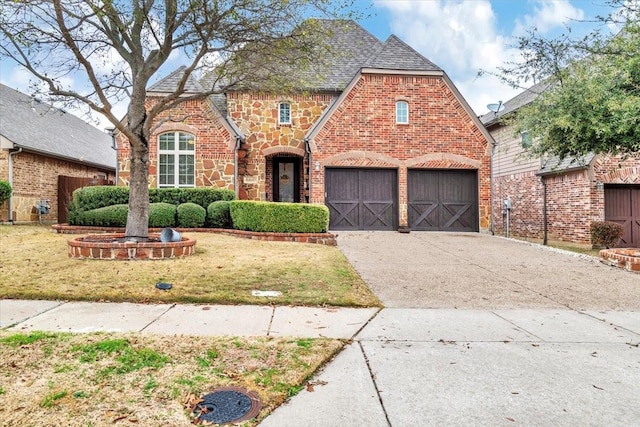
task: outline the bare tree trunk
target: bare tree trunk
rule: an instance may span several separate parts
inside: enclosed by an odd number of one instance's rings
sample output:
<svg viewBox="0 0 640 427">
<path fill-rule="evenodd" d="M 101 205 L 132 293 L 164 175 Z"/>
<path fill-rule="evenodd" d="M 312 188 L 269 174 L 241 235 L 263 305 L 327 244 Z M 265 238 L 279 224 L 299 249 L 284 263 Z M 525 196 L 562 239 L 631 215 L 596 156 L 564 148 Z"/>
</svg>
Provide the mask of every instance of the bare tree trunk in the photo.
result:
<svg viewBox="0 0 640 427">
<path fill-rule="evenodd" d="M 125 233 L 127 239 L 137 241 L 146 239 L 148 235 L 149 201 L 148 175 L 149 167 L 149 159 L 147 146 L 143 144 L 132 144 L 131 149 L 131 166 L 129 204 L 127 222 Z"/>
</svg>

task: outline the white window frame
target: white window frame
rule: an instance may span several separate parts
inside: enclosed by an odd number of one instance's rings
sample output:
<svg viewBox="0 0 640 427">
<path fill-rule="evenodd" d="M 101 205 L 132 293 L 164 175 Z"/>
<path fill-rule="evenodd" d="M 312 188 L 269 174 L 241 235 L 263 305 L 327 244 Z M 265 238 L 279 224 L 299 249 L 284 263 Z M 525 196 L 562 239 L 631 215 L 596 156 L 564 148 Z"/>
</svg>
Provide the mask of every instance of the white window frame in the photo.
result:
<svg viewBox="0 0 640 427">
<path fill-rule="evenodd" d="M 397 100 L 396 103 L 396 124 L 409 124 L 409 105 L 408 101 L 404 100 Z"/>
<path fill-rule="evenodd" d="M 195 135 L 186 132 L 176 131 L 169 131 L 158 135 L 158 155 L 157 178 L 157 183 L 159 188 L 185 188 L 195 187 Z M 170 184 L 162 183 L 163 175 L 161 175 L 161 159 L 162 155 L 173 156 L 173 178 L 174 182 Z M 181 175 L 180 172 L 180 156 L 192 156 L 191 166 L 193 167 L 193 175 L 190 183 L 182 184 L 180 182 Z M 162 135 L 173 134 L 174 136 L 174 149 L 161 149 L 160 142 Z M 187 142 L 187 146 L 191 146 L 193 148 L 185 150 L 180 148 L 180 135 L 185 135 L 191 138 L 191 143 Z"/>
<path fill-rule="evenodd" d="M 278 105 L 278 123 L 282 125 L 288 125 L 292 124 L 291 115 L 291 104 L 288 102 L 280 102 Z M 282 120 L 283 107 L 287 106 L 287 110 L 288 120 Z"/>
</svg>

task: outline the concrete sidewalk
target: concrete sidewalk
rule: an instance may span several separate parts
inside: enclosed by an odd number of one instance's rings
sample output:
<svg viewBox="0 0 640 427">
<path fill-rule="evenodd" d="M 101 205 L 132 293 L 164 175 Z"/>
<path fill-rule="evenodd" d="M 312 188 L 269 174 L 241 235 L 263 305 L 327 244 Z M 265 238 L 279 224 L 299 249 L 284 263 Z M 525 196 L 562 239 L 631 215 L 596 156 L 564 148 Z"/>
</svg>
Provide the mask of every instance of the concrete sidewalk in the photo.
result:
<svg viewBox="0 0 640 427">
<path fill-rule="evenodd" d="M 477 426 L 631 426 L 640 423 L 640 312 L 579 312 L 567 310 L 475 310 L 397 308 L 382 310 L 330 364 L 312 380 L 313 391 L 304 390 L 276 410 L 261 423 L 261 427 L 303 426 Z"/>
<path fill-rule="evenodd" d="M 109 303 L 43 301 L 11 300 L 0 300 L 0 328 L 18 331 L 35 330 L 69 332 L 140 332 L 169 335 L 177 334 L 207 336 L 268 336 L 321 337 L 351 339 L 379 309 L 375 308 L 331 308 L 209 305 Z"/>
<path fill-rule="evenodd" d="M 192 305 L 172 304 L 158 305 L 70 302 L 0 300 L 0 327 L 15 331 L 39 330 L 85 332 L 99 331 L 140 332 L 161 334 L 326 337 L 353 339 L 352 343 L 310 381 L 313 389 L 305 389 L 262 421 L 261 427 L 314 426 L 353 426 L 460 425 L 628 426 L 638 424 L 640 417 L 640 311 L 576 311 L 564 309 L 423 309 L 397 308 L 375 309 Z"/>
</svg>

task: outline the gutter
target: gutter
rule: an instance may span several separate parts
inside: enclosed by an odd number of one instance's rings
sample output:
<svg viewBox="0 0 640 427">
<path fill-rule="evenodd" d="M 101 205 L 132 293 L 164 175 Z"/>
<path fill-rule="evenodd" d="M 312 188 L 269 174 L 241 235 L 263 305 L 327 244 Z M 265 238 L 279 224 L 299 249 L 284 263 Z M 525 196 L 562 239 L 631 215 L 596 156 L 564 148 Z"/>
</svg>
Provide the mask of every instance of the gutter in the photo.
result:
<svg viewBox="0 0 640 427">
<path fill-rule="evenodd" d="M 14 222 L 13 213 L 13 191 L 14 187 L 13 170 L 13 160 L 12 156 L 13 156 L 22 152 L 24 148 L 19 147 L 17 151 L 10 151 L 9 154 L 8 171 L 9 179 L 9 183 L 12 189 L 12 195 L 9 199 L 9 220 L 12 224 Z"/>
<path fill-rule="evenodd" d="M 236 143 L 234 147 L 234 190 L 236 199 L 239 199 L 239 192 L 238 167 L 238 150 L 239 150 L 242 143 L 242 141 L 240 137 L 236 137 Z"/>
<path fill-rule="evenodd" d="M 543 245 L 547 246 L 548 242 L 548 238 L 547 215 L 547 187 L 544 175 L 540 177 L 543 189 Z"/>
</svg>

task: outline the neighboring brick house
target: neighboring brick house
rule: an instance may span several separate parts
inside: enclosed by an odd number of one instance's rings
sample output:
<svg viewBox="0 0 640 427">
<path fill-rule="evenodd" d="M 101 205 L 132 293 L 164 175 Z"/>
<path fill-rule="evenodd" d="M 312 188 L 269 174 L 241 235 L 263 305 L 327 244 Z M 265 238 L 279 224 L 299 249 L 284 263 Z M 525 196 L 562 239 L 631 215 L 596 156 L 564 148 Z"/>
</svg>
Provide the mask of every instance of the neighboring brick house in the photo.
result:
<svg viewBox="0 0 640 427">
<path fill-rule="evenodd" d="M 415 230 L 475 231 L 488 228 L 490 216 L 490 157 L 491 137 L 445 72 L 393 35 L 383 43 L 352 21 L 340 21 L 338 26 L 327 20 L 332 29 L 328 42 L 333 48 L 331 58 L 322 58 L 322 63 L 333 63 L 314 84 L 299 93 L 270 94 L 235 90 L 201 101 L 189 101 L 164 115 L 154 131 L 150 148 L 150 182 L 152 186 L 214 186 L 234 189 L 240 199 L 327 204 L 330 210 L 330 228 L 336 230 L 395 230 L 399 228 Z M 179 69 L 148 89 L 149 104 L 173 91 L 183 69 Z M 127 141 L 119 138 L 119 185 L 127 185 L 129 174 Z M 202 90 L 199 81 L 190 80 L 188 90 L 195 93 Z"/>
<path fill-rule="evenodd" d="M 116 156 L 111 136 L 88 124 L 79 118 L 8 87 L 0 83 L 0 180 L 8 181 L 13 187 L 12 198 L 0 206 L 0 222 L 28 223 L 38 221 L 55 222 L 66 217 L 66 208 L 72 189 L 78 186 L 115 181 Z M 48 201 L 50 211 L 39 218 L 36 207 L 41 200 Z"/>
<path fill-rule="evenodd" d="M 520 135 L 515 133 L 514 128 L 502 119 L 511 116 L 521 107 L 533 101 L 544 87 L 537 85 L 504 103 L 504 109 L 497 114 L 492 112 L 484 115 L 480 118 L 492 135 L 496 143 L 494 150 L 492 172 L 494 233 L 504 235 L 507 231 L 507 217 L 503 206 L 504 200 L 510 199 L 511 207 L 509 214 L 509 236 L 585 244 L 590 244 L 590 223 L 605 220 L 621 223 L 625 229 L 619 247 L 640 247 L 640 156 L 636 155 L 628 157 L 590 154 L 582 158 L 567 158 L 561 161 L 554 157 L 544 159 L 528 155 L 525 148 L 528 142 L 528 134 Z"/>
</svg>

